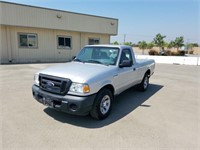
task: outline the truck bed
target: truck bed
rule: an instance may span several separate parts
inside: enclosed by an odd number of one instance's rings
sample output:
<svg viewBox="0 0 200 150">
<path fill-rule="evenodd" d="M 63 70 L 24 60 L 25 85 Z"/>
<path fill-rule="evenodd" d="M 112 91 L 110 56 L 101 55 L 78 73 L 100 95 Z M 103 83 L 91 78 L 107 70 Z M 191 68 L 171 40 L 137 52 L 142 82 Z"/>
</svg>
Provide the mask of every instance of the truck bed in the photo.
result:
<svg viewBox="0 0 200 150">
<path fill-rule="evenodd" d="M 154 62 L 154 60 L 152 59 L 147 59 L 149 60 L 145 59 L 136 59 L 136 61 L 139 66 L 143 66 L 153 64 Z"/>
</svg>

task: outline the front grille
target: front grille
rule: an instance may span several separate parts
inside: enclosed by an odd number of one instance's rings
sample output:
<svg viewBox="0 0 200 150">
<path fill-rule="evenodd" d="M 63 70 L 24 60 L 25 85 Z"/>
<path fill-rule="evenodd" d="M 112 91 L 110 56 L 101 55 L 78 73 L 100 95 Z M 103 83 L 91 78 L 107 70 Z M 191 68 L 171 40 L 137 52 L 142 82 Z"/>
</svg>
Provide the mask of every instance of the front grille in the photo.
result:
<svg viewBox="0 0 200 150">
<path fill-rule="evenodd" d="M 70 81 L 72 80 L 68 79 L 52 76 L 43 74 L 39 74 L 39 82 L 40 88 L 46 91 L 56 94 L 64 95 L 68 92 L 72 82 Z"/>
</svg>

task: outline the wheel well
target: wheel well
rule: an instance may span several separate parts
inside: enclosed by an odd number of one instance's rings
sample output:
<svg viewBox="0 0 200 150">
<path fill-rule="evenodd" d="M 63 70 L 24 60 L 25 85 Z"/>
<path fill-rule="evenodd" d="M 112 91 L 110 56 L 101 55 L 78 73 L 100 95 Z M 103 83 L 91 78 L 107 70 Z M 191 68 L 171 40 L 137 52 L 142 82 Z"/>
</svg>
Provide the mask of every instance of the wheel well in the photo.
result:
<svg viewBox="0 0 200 150">
<path fill-rule="evenodd" d="M 150 72 L 151 74 L 150 69 L 148 69 L 145 74 L 149 75 L 147 76 L 150 77 Z"/>
<path fill-rule="evenodd" d="M 114 87 L 110 84 L 108 85 L 107 85 L 100 89 L 108 88 L 106 89 L 109 89 L 111 91 L 113 96 L 114 96 Z"/>
</svg>

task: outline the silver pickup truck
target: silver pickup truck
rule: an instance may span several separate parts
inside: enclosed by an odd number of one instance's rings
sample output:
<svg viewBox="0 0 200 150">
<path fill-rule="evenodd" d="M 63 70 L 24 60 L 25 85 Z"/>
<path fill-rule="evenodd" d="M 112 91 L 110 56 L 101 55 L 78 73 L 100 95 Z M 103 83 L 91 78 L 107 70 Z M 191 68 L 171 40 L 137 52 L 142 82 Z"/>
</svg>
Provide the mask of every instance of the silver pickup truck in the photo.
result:
<svg viewBox="0 0 200 150">
<path fill-rule="evenodd" d="M 33 97 L 39 102 L 50 107 L 60 111 L 66 112 L 72 114 L 81 115 L 85 115 L 90 114 L 93 118 L 100 119 L 104 119 L 109 115 L 114 97 L 118 95 L 122 92 L 131 87 L 136 85 L 139 90 L 144 91 L 148 88 L 150 76 L 154 73 L 155 64 L 155 60 L 136 60 L 134 53 L 132 48 L 128 46 L 118 45 L 90 45 L 83 48 L 71 62 L 66 63 L 47 68 L 35 74 L 34 81 L 32 88 Z"/>
</svg>

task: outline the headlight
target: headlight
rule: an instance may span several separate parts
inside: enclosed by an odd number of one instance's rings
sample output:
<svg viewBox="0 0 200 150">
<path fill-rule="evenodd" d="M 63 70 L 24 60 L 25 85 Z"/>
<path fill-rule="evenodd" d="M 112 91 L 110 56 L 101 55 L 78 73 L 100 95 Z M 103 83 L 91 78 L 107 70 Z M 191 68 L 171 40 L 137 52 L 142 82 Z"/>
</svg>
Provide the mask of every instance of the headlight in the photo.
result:
<svg viewBox="0 0 200 150">
<path fill-rule="evenodd" d="M 83 93 L 89 93 L 90 91 L 89 85 L 87 84 L 76 83 L 72 83 L 71 87 L 70 88 L 70 92 Z"/>
<path fill-rule="evenodd" d="M 34 79 L 34 83 L 39 86 L 39 75 L 37 74 L 35 74 Z"/>
</svg>

